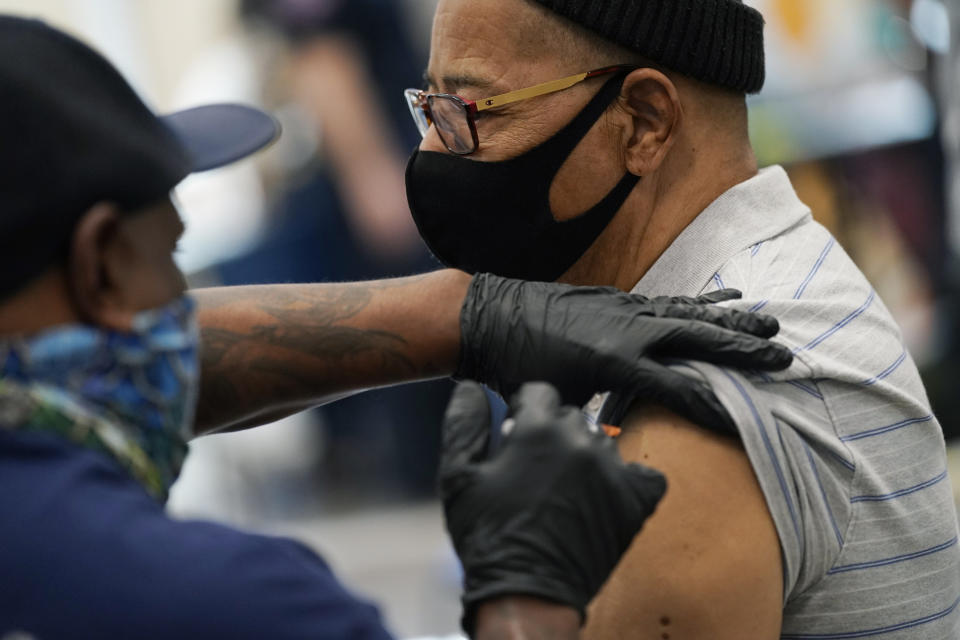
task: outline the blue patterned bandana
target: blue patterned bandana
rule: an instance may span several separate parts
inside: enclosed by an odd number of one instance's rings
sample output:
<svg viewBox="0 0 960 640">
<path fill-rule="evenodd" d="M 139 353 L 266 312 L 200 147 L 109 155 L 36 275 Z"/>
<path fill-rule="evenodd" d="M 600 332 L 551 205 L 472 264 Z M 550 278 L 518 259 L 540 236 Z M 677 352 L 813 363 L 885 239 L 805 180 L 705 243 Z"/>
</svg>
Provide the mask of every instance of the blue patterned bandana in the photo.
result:
<svg viewBox="0 0 960 640">
<path fill-rule="evenodd" d="M 199 379 L 198 340 L 194 302 L 185 296 L 167 307 L 138 314 L 129 333 L 79 325 L 66 326 L 25 338 L 0 339 L 0 428 L 34 431 L 52 431 L 113 456 L 157 498 L 164 500 L 182 465 L 194 414 Z"/>
</svg>

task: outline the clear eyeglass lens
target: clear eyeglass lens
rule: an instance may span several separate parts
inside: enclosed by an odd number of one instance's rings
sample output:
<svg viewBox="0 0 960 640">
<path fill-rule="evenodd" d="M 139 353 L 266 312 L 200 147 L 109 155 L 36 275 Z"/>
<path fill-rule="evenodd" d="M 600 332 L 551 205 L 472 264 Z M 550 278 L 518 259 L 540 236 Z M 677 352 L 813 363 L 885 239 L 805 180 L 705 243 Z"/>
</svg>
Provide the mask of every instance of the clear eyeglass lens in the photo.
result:
<svg viewBox="0 0 960 640">
<path fill-rule="evenodd" d="M 455 98 L 441 95 L 428 96 L 428 105 L 439 134 L 448 150 L 456 154 L 469 154 L 476 150 L 466 105 Z"/>
<path fill-rule="evenodd" d="M 404 93 L 408 107 L 419 132 L 421 136 L 425 136 L 431 124 L 423 105 L 423 95 L 421 91 L 417 89 L 407 89 Z"/>
</svg>

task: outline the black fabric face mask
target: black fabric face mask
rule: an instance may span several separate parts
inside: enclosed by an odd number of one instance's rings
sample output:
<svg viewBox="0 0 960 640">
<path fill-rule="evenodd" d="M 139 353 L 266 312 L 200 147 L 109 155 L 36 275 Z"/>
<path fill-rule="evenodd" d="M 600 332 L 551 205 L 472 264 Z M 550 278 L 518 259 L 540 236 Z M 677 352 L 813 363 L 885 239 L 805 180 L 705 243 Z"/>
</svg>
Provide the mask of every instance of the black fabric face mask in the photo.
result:
<svg viewBox="0 0 960 640">
<path fill-rule="evenodd" d="M 620 93 L 625 74 L 620 74 L 607 82 L 601 90 L 570 123 L 553 137 L 524 155 L 503 162 L 481 162 L 446 153 L 415 151 L 407 167 L 406 180 L 409 206 L 422 237 L 434 255 L 446 265 L 471 273 L 491 273 L 505 277 L 537 281 L 555 281 L 581 258 L 609 224 L 639 181 L 639 177 L 627 173 L 605 198 L 586 212 L 566 221 L 557 221 L 550 208 L 549 195 L 554 178 L 570 155 Z"/>
</svg>

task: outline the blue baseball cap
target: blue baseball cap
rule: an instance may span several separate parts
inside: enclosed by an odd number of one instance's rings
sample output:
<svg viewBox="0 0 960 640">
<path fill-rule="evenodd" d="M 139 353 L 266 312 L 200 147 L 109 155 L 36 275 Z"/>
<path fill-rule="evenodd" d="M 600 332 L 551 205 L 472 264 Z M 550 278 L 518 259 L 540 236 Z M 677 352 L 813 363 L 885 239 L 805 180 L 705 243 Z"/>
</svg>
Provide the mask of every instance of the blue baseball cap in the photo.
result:
<svg viewBox="0 0 960 640">
<path fill-rule="evenodd" d="M 281 130 L 278 121 L 268 114 L 256 108 L 240 104 L 229 104 L 225 103 L 195 107 L 160 117 L 161 121 L 170 129 L 186 152 L 190 162 L 190 173 L 201 172 L 231 164 L 252 154 L 270 145 L 279 137 Z"/>
</svg>

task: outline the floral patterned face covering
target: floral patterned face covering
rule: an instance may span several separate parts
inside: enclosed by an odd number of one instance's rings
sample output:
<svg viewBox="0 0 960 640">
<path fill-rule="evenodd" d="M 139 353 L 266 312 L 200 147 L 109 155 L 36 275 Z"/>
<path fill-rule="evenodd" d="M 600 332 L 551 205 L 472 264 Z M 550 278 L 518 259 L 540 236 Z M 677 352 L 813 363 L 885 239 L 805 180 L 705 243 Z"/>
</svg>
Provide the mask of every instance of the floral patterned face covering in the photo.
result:
<svg viewBox="0 0 960 640">
<path fill-rule="evenodd" d="M 199 381 L 198 339 L 194 301 L 184 296 L 166 307 L 137 314 L 131 332 L 122 332 L 81 325 L 64 326 L 29 337 L 0 337 L 0 429 L 55 432 L 81 444 L 110 454 L 156 497 L 163 501 L 181 469 L 193 420 Z"/>
</svg>

